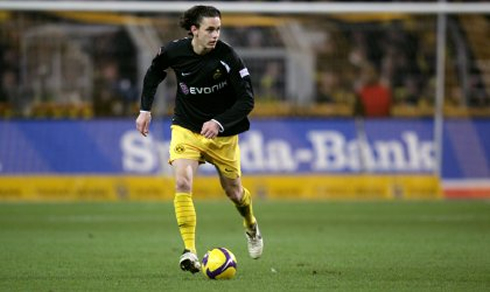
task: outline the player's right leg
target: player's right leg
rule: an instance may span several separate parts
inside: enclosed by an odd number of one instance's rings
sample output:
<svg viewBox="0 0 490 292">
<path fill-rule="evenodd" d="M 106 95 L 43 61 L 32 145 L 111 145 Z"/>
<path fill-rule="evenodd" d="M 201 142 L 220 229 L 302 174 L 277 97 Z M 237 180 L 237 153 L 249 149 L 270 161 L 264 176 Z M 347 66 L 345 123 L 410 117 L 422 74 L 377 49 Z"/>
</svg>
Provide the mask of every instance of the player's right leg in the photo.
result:
<svg viewBox="0 0 490 292">
<path fill-rule="evenodd" d="M 175 178 L 175 189 L 174 208 L 179 229 L 184 245 L 184 251 L 180 258 L 179 263 L 182 270 L 194 273 L 200 270 L 200 263 L 197 255 L 195 243 L 196 239 L 196 213 L 193 202 L 192 191 L 193 179 L 199 165 L 201 158 L 201 154 L 197 149 L 200 147 L 193 147 L 199 142 L 198 138 L 199 136 L 186 129 L 172 124 L 172 136 L 169 148 L 169 162 L 173 167 Z"/>
<path fill-rule="evenodd" d="M 190 251 L 190 250 L 185 249 L 183 253 L 180 258 L 179 263 L 180 266 L 183 271 L 188 271 L 194 274 L 200 271 L 201 267 L 199 259 L 195 253 Z"/>
<path fill-rule="evenodd" d="M 177 159 L 171 163 L 173 164 L 175 170 L 176 190 L 174 201 L 174 208 L 180 234 L 184 244 L 184 251 L 180 258 L 179 263 L 182 270 L 194 273 L 200 271 L 200 263 L 197 254 L 195 244 L 196 224 L 197 222 L 195 209 L 192 196 L 192 182 L 194 174 L 198 166 L 198 161 L 183 159 Z"/>
<path fill-rule="evenodd" d="M 195 244 L 196 218 L 196 214 L 191 194 L 187 193 L 179 192 L 175 194 L 174 205 L 175 212 L 180 234 L 184 244 L 184 251 L 180 258 L 179 263 L 182 270 L 194 273 L 198 272 L 200 269 L 200 263 L 197 254 Z"/>
</svg>

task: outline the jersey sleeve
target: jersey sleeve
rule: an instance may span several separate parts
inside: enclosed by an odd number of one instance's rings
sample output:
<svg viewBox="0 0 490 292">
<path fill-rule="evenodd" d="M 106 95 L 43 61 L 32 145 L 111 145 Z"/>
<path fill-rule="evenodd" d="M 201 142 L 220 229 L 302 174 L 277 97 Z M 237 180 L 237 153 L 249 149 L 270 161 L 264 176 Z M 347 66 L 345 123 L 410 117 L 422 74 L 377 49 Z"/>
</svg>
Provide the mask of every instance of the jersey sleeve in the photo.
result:
<svg viewBox="0 0 490 292">
<path fill-rule="evenodd" d="M 158 85 L 164 80 L 167 75 L 166 69 L 169 67 L 168 62 L 168 55 L 167 51 L 165 47 L 161 47 L 159 52 L 154 58 L 144 77 L 143 86 L 141 97 L 141 102 L 140 109 L 146 111 L 150 111 L 152 106 Z"/>
<path fill-rule="evenodd" d="M 250 75 L 247 68 L 241 58 L 237 55 L 235 51 L 230 48 L 230 51 L 226 59 L 230 65 L 229 79 L 236 95 L 236 101 L 229 109 L 213 118 L 218 121 L 225 130 L 234 126 L 246 119 L 248 115 L 252 110 L 254 106 L 254 94 Z"/>
</svg>

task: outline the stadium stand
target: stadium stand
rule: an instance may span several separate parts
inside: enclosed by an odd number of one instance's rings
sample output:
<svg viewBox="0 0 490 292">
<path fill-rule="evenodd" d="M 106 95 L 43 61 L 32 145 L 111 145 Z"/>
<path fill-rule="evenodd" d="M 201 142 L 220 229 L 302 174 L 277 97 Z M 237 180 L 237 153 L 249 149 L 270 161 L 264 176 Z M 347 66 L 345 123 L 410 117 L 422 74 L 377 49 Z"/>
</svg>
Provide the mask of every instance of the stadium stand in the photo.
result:
<svg viewBox="0 0 490 292">
<path fill-rule="evenodd" d="M 251 71 L 259 106 L 254 114 L 260 116 L 353 116 L 359 89 L 363 86 L 361 75 L 368 67 L 373 67 L 379 75 L 381 84 L 389 88 L 393 96 L 392 115 L 408 117 L 432 115 L 435 92 L 435 15 L 382 14 L 327 16 L 293 16 L 289 15 L 279 16 L 232 14 L 223 18 L 227 28 L 223 30 L 222 39 L 231 43 L 240 51 Z M 174 22 L 178 15 L 170 13 L 159 15 L 147 13 L 71 12 L 23 12 L 0 12 L 0 113 L 1 117 L 76 118 L 119 116 L 133 116 L 138 107 L 138 97 L 143 72 L 160 45 L 169 40 L 182 37 L 183 33 Z M 447 18 L 449 23 L 445 114 L 455 116 L 486 116 L 490 114 L 490 73 L 487 32 L 490 25 L 489 18 L 483 15 L 472 16 L 457 15 Z M 156 109 L 160 115 L 170 115 L 175 81 L 169 77 L 159 90 Z"/>
</svg>

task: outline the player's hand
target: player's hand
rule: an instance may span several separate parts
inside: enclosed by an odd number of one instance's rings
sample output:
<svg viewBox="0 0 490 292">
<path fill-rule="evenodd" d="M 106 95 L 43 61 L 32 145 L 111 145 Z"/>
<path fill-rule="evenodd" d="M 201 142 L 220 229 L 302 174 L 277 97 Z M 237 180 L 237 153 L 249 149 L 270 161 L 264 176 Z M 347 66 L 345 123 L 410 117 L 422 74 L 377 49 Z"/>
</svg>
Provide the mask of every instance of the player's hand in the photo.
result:
<svg viewBox="0 0 490 292">
<path fill-rule="evenodd" d="M 215 122 L 211 120 L 212 121 L 208 121 L 203 124 L 202 129 L 200 134 L 209 139 L 212 139 L 218 136 L 219 130 L 219 125 Z"/>
<path fill-rule="evenodd" d="M 149 128 L 151 120 L 151 113 L 149 112 L 140 112 L 140 113 L 136 120 L 136 128 L 142 135 L 146 137 L 149 133 Z"/>
</svg>

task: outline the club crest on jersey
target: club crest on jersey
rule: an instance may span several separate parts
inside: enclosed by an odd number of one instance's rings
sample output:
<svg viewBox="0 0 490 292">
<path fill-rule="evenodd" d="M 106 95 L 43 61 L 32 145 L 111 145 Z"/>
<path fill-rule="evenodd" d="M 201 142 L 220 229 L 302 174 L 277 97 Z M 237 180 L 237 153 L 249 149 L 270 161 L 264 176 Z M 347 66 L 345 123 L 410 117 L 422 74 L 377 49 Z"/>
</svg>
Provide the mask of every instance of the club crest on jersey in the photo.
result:
<svg viewBox="0 0 490 292">
<path fill-rule="evenodd" d="M 185 83 L 181 82 L 180 81 L 179 85 L 182 91 L 185 95 L 189 94 L 189 89 Z"/>
<path fill-rule="evenodd" d="M 218 68 L 213 75 L 213 79 L 215 79 L 215 80 L 220 78 L 222 74 L 220 70 Z"/>
<path fill-rule="evenodd" d="M 174 149 L 175 153 L 180 154 L 184 152 L 185 152 L 185 148 L 183 144 L 179 144 L 175 146 Z"/>
</svg>

